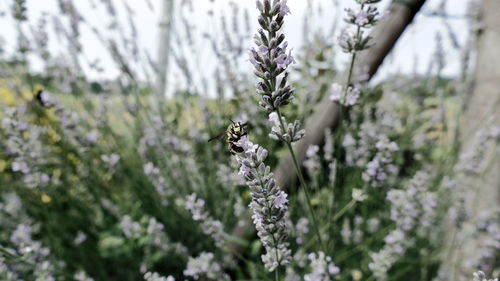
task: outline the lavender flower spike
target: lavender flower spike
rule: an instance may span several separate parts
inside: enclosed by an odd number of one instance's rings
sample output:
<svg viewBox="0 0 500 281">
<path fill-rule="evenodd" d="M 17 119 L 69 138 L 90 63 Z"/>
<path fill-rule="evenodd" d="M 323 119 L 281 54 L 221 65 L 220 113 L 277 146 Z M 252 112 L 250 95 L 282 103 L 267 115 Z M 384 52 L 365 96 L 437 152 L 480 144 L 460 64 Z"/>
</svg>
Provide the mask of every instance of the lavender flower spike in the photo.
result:
<svg viewBox="0 0 500 281">
<path fill-rule="evenodd" d="M 333 84 L 331 90 L 330 99 L 344 106 L 348 107 L 356 105 L 361 95 L 363 80 L 358 78 L 357 81 L 352 81 L 352 75 L 357 53 L 367 49 L 374 45 L 372 43 L 372 38 L 364 34 L 364 29 L 372 27 L 378 22 L 379 13 L 376 7 L 372 5 L 381 1 L 379 0 L 356 0 L 360 8 L 356 10 L 350 8 L 346 9 L 347 15 L 344 20 L 352 27 L 343 31 L 338 38 L 338 46 L 346 53 L 351 54 L 351 61 L 349 71 L 348 70 L 349 75 L 346 82 L 343 86 L 337 84 Z"/>
<path fill-rule="evenodd" d="M 260 12 L 258 21 L 261 28 L 254 37 L 255 44 L 257 45 L 257 49 L 250 49 L 250 60 L 253 64 L 255 68 L 254 73 L 260 80 L 257 86 L 257 92 L 262 98 L 260 102 L 261 106 L 270 112 L 276 111 L 279 107 L 284 106 L 290 103 L 293 97 L 294 90 L 288 83 L 288 75 L 287 68 L 296 61 L 292 55 L 291 50 L 287 52 L 288 43 L 285 40 L 285 35 L 280 32 L 284 22 L 284 17 L 291 12 L 287 4 L 287 0 L 276 0 L 272 2 L 269 0 L 257 0 L 257 7 Z"/>
<path fill-rule="evenodd" d="M 236 156 L 240 166 L 240 174 L 250 188 L 252 196 L 252 200 L 249 206 L 253 212 L 252 218 L 260 238 L 266 250 L 266 254 L 262 256 L 265 267 L 271 272 L 283 265 L 287 265 L 291 260 L 291 250 L 287 247 L 290 245 L 286 242 L 288 235 L 285 219 L 288 211 L 288 205 L 287 194 L 277 186 L 269 167 L 265 165 L 264 161 L 267 157 L 268 153 L 264 148 L 254 144 L 245 136 L 240 139 L 237 145 L 242 148 L 245 152 Z"/>
</svg>

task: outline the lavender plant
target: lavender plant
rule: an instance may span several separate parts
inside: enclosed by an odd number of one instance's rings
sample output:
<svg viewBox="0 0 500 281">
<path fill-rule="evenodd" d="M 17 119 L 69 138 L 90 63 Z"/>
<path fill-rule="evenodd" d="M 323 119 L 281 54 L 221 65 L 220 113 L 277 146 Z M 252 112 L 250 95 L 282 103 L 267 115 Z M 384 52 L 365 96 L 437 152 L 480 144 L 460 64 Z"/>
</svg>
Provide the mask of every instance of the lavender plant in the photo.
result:
<svg viewBox="0 0 500 281">
<path fill-rule="evenodd" d="M 193 220 L 201 222 L 201 227 L 203 232 L 208 235 L 214 240 L 217 247 L 223 248 L 226 242 L 228 234 L 224 232 L 224 228 L 223 224 L 219 221 L 212 218 L 204 209 L 205 201 L 201 199 L 196 199 L 196 193 L 191 195 L 187 196 L 185 202 L 183 203 L 184 207 L 192 213 Z"/>
<path fill-rule="evenodd" d="M 375 277 L 379 280 L 386 280 L 388 277 L 388 271 L 405 252 L 410 247 L 411 247 L 419 235 L 424 235 L 429 230 L 436 218 L 437 197 L 436 194 L 428 190 L 428 183 L 432 178 L 427 172 L 418 172 L 409 183 L 405 190 L 392 190 L 388 192 L 387 198 L 391 203 L 391 219 L 396 223 L 396 228 L 389 233 L 384 239 L 385 245 L 380 251 L 371 255 L 373 261 L 369 265 Z M 410 237 L 411 232 L 416 230 L 416 237 Z M 417 231 L 417 224 L 419 227 Z"/>
<path fill-rule="evenodd" d="M 293 149 L 292 144 L 298 141 L 304 136 L 305 132 L 300 126 L 300 121 L 296 120 L 292 123 L 288 124 L 281 112 L 281 108 L 291 103 L 293 99 L 294 90 L 288 83 L 289 72 L 286 69 L 295 62 L 290 49 L 287 53 L 288 43 L 285 39 L 285 35 L 281 31 L 284 21 L 284 17 L 291 12 L 285 0 L 276 0 L 272 2 L 269 0 L 257 0 L 257 7 L 260 13 L 258 21 L 261 28 L 254 37 L 255 44 L 257 45 L 257 49 L 253 48 L 250 51 L 250 60 L 255 69 L 254 73 L 260 80 L 257 85 L 257 92 L 261 97 L 259 105 L 269 112 L 269 119 L 273 125 L 270 136 L 284 142 L 289 150 L 291 156 L 304 193 L 306 196 L 306 200 L 316 232 L 317 238 L 320 245 L 324 248 L 316 217 L 310 202 L 310 195 L 303 175 Z"/>
<path fill-rule="evenodd" d="M 258 234 L 266 250 L 266 254 L 262 256 L 262 260 L 267 268 L 270 272 L 275 271 L 276 275 L 276 280 L 279 280 L 279 271 L 281 266 L 285 266 L 291 261 L 291 251 L 287 242 L 288 232 L 285 221 L 288 210 L 288 203 L 287 194 L 277 186 L 269 167 L 264 162 L 268 155 L 267 150 L 251 142 L 247 136 L 243 136 L 240 140 L 237 145 L 243 149 L 243 153 L 236 156 L 240 165 L 240 169 L 239 173 L 251 190 L 252 200 L 249 206 L 253 213 L 252 218 Z"/>
<path fill-rule="evenodd" d="M 184 275 L 187 277 L 191 277 L 195 280 L 203 279 L 208 280 L 219 281 L 217 280 L 227 281 L 231 280 L 229 276 L 222 271 L 222 266 L 218 262 L 214 260 L 214 253 L 201 253 L 198 257 L 194 258 L 190 258 L 187 264 L 187 267 L 184 271 Z"/>
<path fill-rule="evenodd" d="M 459 245 L 465 238 L 480 237 L 477 254 L 466 257 L 457 267 L 491 272 L 489 260 L 497 254 L 499 231 L 497 209 L 473 215 L 467 207 L 466 186 L 440 182 L 456 153 L 442 136 L 451 132 L 447 119 L 456 109 L 455 85 L 443 73 L 442 49 L 435 53 L 439 76 L 432 84 L 415 77 L 387 81 L 370 89 L 355 72 L 359 53 L 374 44 L 365 31 L 377 22 L 376 1 L 358 1 L 359 10 L 347 10 L 346 20 L 354 30 L 342 32 L 338 45 L 350 55 L 349 79 L 330 87 L 336 71 L 331 34 L 315 33 L 309 23 L 332 16 L 322 1 L 307 1 L 304 45 L 293 55 L 283 33 L 284 19 L 290 12 L 286 0 L 258 1 L 260 29 L 255 38 L 257 47 L 249 52 L 258 80 L 259 105 L 269 113 L 264 118 L 258 114 L 259 106 L 249 97 L 251 74 L 241 70 L 241 57 L 250 29 L 249 14 L 234 1 L 225 7 L 231 14 L 219 17 L 210 0 L 210 24 L 202 38 L 191 18 L 201 12 L 194 1 L 182 1 L 179 12 L 181 23 L 173 36 L 174 80 L 168 88 L 181 94 L 157 104 L 151 104 L 151 77 L 159 67 L 137 43 L 140 33 L 135 24 L 135 8 L 130 1 L 89 1 L 95 11 L 105 7 L 104 28 L 78 10 L 80 4 L 70 0 L 58 1 L 59 12 L 33 20 L 29 1 L 7 0 L 19 34 L 17 48 L 11 56 L 8 46 L 0 55 L 0 199 L 0 279 L 11 280 L 73 280 L 167 281 L 180 280 L 269 280 L 269 270 L 280 280 L 433 280 L 451 280 L 444 270 L 437 273 L 440 236 L 445 213 L 460 230 L 452 245 Z M 306 134 L 299 121 L 286 121 L 284 107 L 300 97 L 302 104 L 289 107 L 291 116 L 305 116 L 329 89 L 333 100 L 340 104 L 346 120 L 336 132 L 326 132 L 325 145 L 309 146 L 305 163 L 294 163 L 307 200 L 307 207 L 301 208 L 302 195 L 287 194 L 278 187 L 270 168 L 280 155 L 280 145 L 284 143 L 294 159 L 293 145 Z M 463 155 L 450 179 L 481 176 L 489 152 L 497 150 L 499 127 L 480 133 L 476 151 Z M 244 151 L 232 158 L 220 144 L 207 145 L 206 140 L 229 118 L 246 121 L 252 115 L 251 134 L 258 146 L 245 137 L 238 144 Z M 101 63 L 87 56 L 83 32 L 88 27 L 116 65 L 117 80 L 95 81 L 85 75 L 89 72 L 104 77 Z M 198 39 L 208 40 L 215 55 L 214 73 L 197 69 L 204 52 L 196 46 Z M 231 233 L 232 227 L 243 227 L 248 202 L 258 236 L 246 240 Z M 68 53 L 51 54 L 51 26 Z M 246 252 L 231 256 L 227 244 L 237 240 Z M 42 60 L 41 74 L 32 70 L 31 56 Z M 295 58 L 300 58 L 299 72 L 289 73 Z M 439 109 L 428 112 L 435 104 L 434 93 L 439 93 Z M 317 239 L 324 239 L 328 247 L 319 250 Z M 212 84 L 217 90 L 217 100 L 209 95 Z M 239 166 L 241 179 L 230 171 Z M 487 280 L 484 274 L 476 273 L 477 281 Z M 245 15 L 245 31 L 238 17 Z M 98 96 L 88 93 L 102 86 Z M 431 178 L 417 171 L 432 171 Z M 42 85 L 50 90 L 37 93 Z M 5 7 L 0 3 L 0 18 Z M 127 27 L 121 24 L 125 14 Z M 300 172 L 305 167 L 307 179 Z"/>
<path fill-rule="evenodd" d="M 359 7 L 356 11 L 350 8 L 346 9 L 347 15 L 344 20 L 354 28 L 350 29 L 344 30 L 338 39 L 338 43 L 342 50 L 342 51 L 351 55 L 347 78 L 346 79 L 345 84 L 341 85 L 336 83 L 333 83 L 330 98 L 331 100 L 345 106 L 352 106 L 358 103 L 362 90 L 360 82 L 363 82 L 362 75 L 358 75 L 360 79 L 354 84 L 352 83 L 353 73 L 357 56 L 360 52 L 369 48 L 372 46 L 372 39 L 370 36 L 366 35 L 364 29 L 372 27 L 377 23 L 379 14 L 378 9 L 372 5 L 381 1 L 379 0 L 356 0 Z"/>
</svg>

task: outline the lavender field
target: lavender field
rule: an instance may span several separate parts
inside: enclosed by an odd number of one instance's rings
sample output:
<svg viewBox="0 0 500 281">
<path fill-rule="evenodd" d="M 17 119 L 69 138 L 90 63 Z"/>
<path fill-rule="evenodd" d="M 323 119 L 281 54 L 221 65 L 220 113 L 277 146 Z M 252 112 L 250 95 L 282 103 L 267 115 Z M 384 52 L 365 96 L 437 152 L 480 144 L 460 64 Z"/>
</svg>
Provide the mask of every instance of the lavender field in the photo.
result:
<svg viewBox="0 0 500 281">
<path fill-rule="evenodd" d="M 0 281 L 258 281 L 498 281 L 500 269 L 500 0 L 297 0 L 0 0 Z"/>
</svg>

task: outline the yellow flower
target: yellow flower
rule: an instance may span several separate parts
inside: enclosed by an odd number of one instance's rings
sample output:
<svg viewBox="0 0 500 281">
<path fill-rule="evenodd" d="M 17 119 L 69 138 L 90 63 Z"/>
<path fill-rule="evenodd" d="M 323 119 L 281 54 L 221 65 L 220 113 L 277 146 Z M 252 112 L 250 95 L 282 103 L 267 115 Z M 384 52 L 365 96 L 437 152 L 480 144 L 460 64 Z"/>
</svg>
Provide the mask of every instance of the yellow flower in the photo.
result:
<svg viewBox="0 0 500 281">
<path fill-rule="evenodd" d="M 61 169 L 55 169 L 52 174 L 54 178 L 59 179 L 61 177 L 62 173 Z"/>
<path fill-rule="evenodd" d="M 351 273 L 353 280 L 357 281 L 361 280 L 361 279 L 363 276 L 362 272 L 360 270 L 354 269 L 356 270 L 351 270 Z"/>
<path fill-rule="evenodd" d="M 50 203 L 52 201 L 51 197 L 44 193 L 42 193 L 41 197 L 41 201 L 44 203 Z"/>
</svg>

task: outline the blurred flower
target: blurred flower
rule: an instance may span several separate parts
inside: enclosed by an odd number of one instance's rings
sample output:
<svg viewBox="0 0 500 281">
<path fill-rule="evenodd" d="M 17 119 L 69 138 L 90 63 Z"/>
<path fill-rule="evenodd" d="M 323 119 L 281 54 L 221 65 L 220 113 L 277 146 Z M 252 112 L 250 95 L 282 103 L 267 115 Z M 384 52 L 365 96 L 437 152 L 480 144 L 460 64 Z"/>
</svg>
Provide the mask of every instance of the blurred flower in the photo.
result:
<svg viewBox="0 0 500 281">
<path fill-rule="evenodd" d="M 225 244 L 228 234 L 224 232 L 224 228 L 223 223 L 219 221 L 212 218 L 204 209 L 205 202 L 201 199 L 198 199 L 194 193 L 188 196 L 187 196 L 184 203 L 184 207 L 192 213 L 193 220 L 201 222 L 201 226 L 203 233 L 212 237 L 218 247 L 223 248 Z"/>
<path fill-rule="evenodd" d="M 395 142 L 391 142 L 388 138 L 384 136 L 380 136 L 380 139 L 375 145 L 377 152 L 372 160 L 366 164 L 366 169 L 362 175 L 362 179 L 373 187 L 380 187 L 384 185 L 390 177 L 396 175 L 398 171 L 398 167 L 393 164 L 393 159 L 392 154 L 400 149 Z"/>
<path fill-rule="evenodd" d="M 357 87 L 351 86 L 346 89 L 345 94 L 343 88 L 340 84 L 336 83 L 334 83 L 331 87 L 330 96 L 330 100 L 338 103 L 345 106 L 352 106 L 356 104 L 359 99 L 361 95 L 361 90 Z"/>
<path fill-rule="evenodd" d="M 332 84 L 330 94 L 330 100 L 337 102 L 339 102 L 341 99 L 343 90 L 341 85 L 337 83 L 333 83 L 335 84 Z"/>
<path fill-rule="evenodd" d="M 130 216 L 128 215 L 124 215 L 126 216 L 123 216 L 120 222 L 120 227 L 127 238 L 140 238 L 141 228 L 140 224 L 132 220 Z"/>
<path fill-rule="evenodd" d="M 296 241 L 299 245 L 305 242 L 306 236 L 309 232 L 309 220 L 306 218 L 300 218 L 297 223 L 295 227 L 296 235 Z"/>
<path fill-rule="evenodd" d="M 308 259 L 310 263 L 311 272 L 304 275 L 304 281 L 332 281 L 333 277 L 340 273 L 340 269 L 334 264 L 329 256 L 327 256 L 322 252 L 312 253 L 308 255 Z"/>
<path fill-rule="evenodd" d="M 497 278 L 493 279 L 487 279 L 485 273 L 481 271 L 478 271 L 473 273 L 473 280 L 471 281 L 498 281 L 498 279 Z"/>
<path fill-rule="evenodd" d="M 429 190 L 429 184 L 433 178 L 427 173 L 422 171 L 415 174 L 404 190 L 390 190 L 387 195 L 387 199 L 391 202 L 391 209 L 390 214 L 391 218 L 396 224 L 396 228 L 389 233 L 384 239 L 385 245 L 380 251 L 371 254 L 372 261 L 369 265 L 370 269 L 377 278 L 381 280 L 386 280 L 388 272 L 398 259 L 403 256 L 408 248 L 414 244 L 416 238 L 409 235 L 418 227 L 419 231 L 417 235 L 431 228 L 436 218 L 437 194 Z"/>
<path fill-rule="evenodd" d="M 345 105 L 351 106 L 355 105 L 360 97 L 361 93 L 360 89 L 356 87 L 348 87 L 345 99 Z"/>
<path fill-rule="evenodd" d="M 77 271 L 79 272 L 75 273 L 74 277 L 73 277 L 75 281 L 94 281 L 94 279 L 89 277 L 84 271 Z"/>
<path fill-rule="evenodd" d="M 194 258 L 190 257 L 188 261 L 187 266 L 183 273 L 187 277 L 191 277 L 195 280 L 207 280 L 222 281 L 226 281 L 230 280 L 230 277 L 222 271 L 221 265 L 215 261 L 214 253 L 210 253 L 202 252 L 198 257 Z"/>
<path fill-rule="evenodd" d="M 377 23 L 377 18 L 379 14 L 379 13 L 376 7 L 370 6 L 365 6 L 367 7 L 362 7 L 358 10 L 349 9 L 351 8 L 346 9 L 347 16 L 345 19 L 346 22 L 351 24 L 354 25 L 364 28 L 372 26 Z"/>
<path fill-rule="evenodd" d="M 121 157 L 117 154 L 114 153 L 110 155 L 101 155 L 101 160 L 107 164 L 111 168 L 115 167 L 115 165 L 119 162 L 120 158 Z"/>
<path fill-rule="evenodd" d="M 307 148 L 306 153 L 306 159 L 303 164 L 303 165 L 307 170 L 308 174 L 312 177 L 316 176 L 320 171 L 321 167 L 320 159 L 318 154 L 319 150 L 319 146 L 315 145 L 311 145 Z"/>
<path fill-rule="evenodd" d="M 160 276 L 158 273 L 147 272 L 144 276 L 144 280 L 147 281 L 175 281 L 175 278 L 171 276 L 165 277 Z"/>
<path fill-rule="evenodd" d="M 77 235 L 73 241 L 73 244 L 77 246 L 81 244 L 87 240 L 87 236 L 84 232 L 80 231 L 77 234 Z"/>
<path fill-rule="evenodd" d="M 367 199 L 368 197 L 364 192 L 362 189 L 358 189 L 354 188 L 352 191 L 352 199 L 358 202 L 361 202 Z"/>
</svg>

